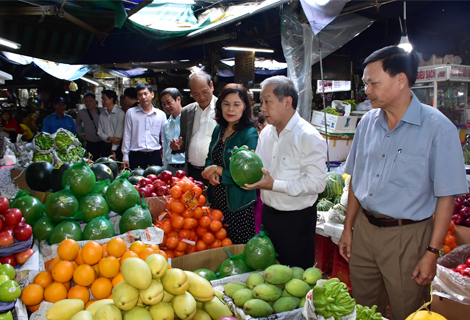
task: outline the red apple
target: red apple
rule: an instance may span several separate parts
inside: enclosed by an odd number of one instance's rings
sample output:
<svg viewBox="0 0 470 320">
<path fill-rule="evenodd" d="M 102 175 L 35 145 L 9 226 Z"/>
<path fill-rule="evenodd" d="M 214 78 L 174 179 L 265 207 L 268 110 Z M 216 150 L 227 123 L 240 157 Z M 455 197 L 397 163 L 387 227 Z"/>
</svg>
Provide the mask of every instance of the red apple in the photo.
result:
<svg viewBox="0 0 470 320">
<path fill-rule="evenodd" d="M 185 176 L 186 178 L 186 174 L 185 171 L 181 170 L 177 170 L 175 173 L 175 176 L 180 179 L 184 178 Z"/>
<path fill-rule="evenodd" d="M 27 223 L 25 218 L 23 216 L 20 221 L 20 223 Z"/>
<path fill-rule="evenodd" d="M 470 217 L 466 219 L 463 223 L 464 226 L 465 224 L 465 226 L 470 228 Z"/>
<path fill-rule="evenodd" d="M 151 195 L 151 197 L 157 197 L 158 195 L 154 192 L 152 192 Z"/>
<path fill-rule="evenodd" d="M 3 230 L 4 226 L 4 221 L 2 216 L 0 219 L 0 231 Z"/>
<path fill-rule="evenodd" d="M 142 198 L 143 196 L 147 198 L 148 196 L 149 198 L 151 194 L 150 190 L 146 189 L 148 188 L 142 187 L 144 188 L 140 188 L 140 194 Z"/>
<path fill-rule="evenodd" d="M 159 186 L 161 187 L 158 187 L 156 192 L 158 196 L 163 196 L 169 194 L 169 192 L 168 187 L 164 186 Z"/>
<path fill-rule="evenodd" d="M 144 186 L 146 189 L 150 190 L 150 194 L 151 193 L 155 191 L 155 186 L 152 184 L 148 184 Z"/>
<path fill-rule="evenodd" d="M 170 181 L 170 180 L 172 176 L 172 175 L 171 171 L 167 170 L 163 170 L 161 174 L 162 174 L 162 179 L 160 179 L 166 182 Z"/>
<path fill-rule="evenodd" d="M 468 267 L 470 267 L 470 259 L 469 257 L 466 261 L 467 268 Z"/>
<path fill-rule="evenodd" d="M 135 189 L 139 192 L 140 192 L 140 187 L 138 185 L 134 185 Z"/>
<path fill-rule="evenodd" d="M 153 183 L 150 179 L 144 178 L 142 178 L 139 182 L 139 186 L 142 187 L 143 187 L 148 184 L 152 184 Z"/>
<path fill-rule="evenodd" d="M 452 221 L 454 221 L 454 223 L 458 225 L 462 225 L 464 221 L 463 217 L 459 214 L 456 214 L 452 215 Z"/>
<path fill-rule="evenodd" d="M 7 209 L 3 214 L 6 226 L 14 225 L 18 224 L 23 216 L 20 210 L 15 208 L 11 208 L 13 209 Z"/>
<path fill-rule="evenodd" d="M 158 177 L 154 174 L 150 174 L 145 178 L 152 180 L 152 182 L 156 180 L 157 178 Z"/>
<path fill-rule="evenodd" d="M 14 243 L 14 239 L 13 234 L 11 231 L 1 231 L 0 234 L 0 247 L 3 247 L 12 245 Z M 1 260 L 0 262 L 1 264 Z"/>
<path fill-rule="evenodd" d="M 465 264 L 462 264 L 458 265 L 455 269 L 455 271 L 459 272 L 459 273 L 463 270 L 467 268 L 467 265 Z"/>
<path fill-rule="evenodd" d="M 153 184 L 156 189 L 161 186 L 166 186 L 166 183 L 163 181 L 159 179 L 158 179 L 154 181 Z"/>
<path fill-rule="evenodd" d="M 22 265 L 34 254 L 34 250 L 33 250 L 30 248 L 22 252 L 15 254 L 15 258 L 18 264 Z"/>
<path fill-rule="evenodd" d="M 1 214 L 6 210 L 9 208 L 9 201 L 8 199 L 4 197 L 0 197 L 0 214 Z"/>
<path fill-rule="evenodd" d="M 460 272 L 461 274 L 462 275 L 468 277 L 470 277 L 470 268 L 467 268 L 465 269 Z"/>
<path fill-rule="evenodd" d="M 171 187 L 175 186 L 181 179 L 176 177 L 171 177 L 170 182 Z"/>
<path fill-rule="evenodd" d="M 161 173 L 157 175 L 157 179 L 162 180 L 162 173 Z"/>
<path fill-rule="evenodd" d="M 16 225 L 13 230 L 13 233 L 15 237 L 18 241 L 25 241 L 29 240 L 33 232 L 33 231 L 32 227 L 28 224 L 24 224 L 20 223 L 21 224 Z"/>
<path fill-rule="evenodd" d="M 16 225 L 13 225 L 9 226 L 4 226 L 3 231 L 9 231 L 13 232 L 13 230 L 15 226 Z"/>
<path fill-rule="evenodd" d="M 190 181 L 194 183 L 195 181 L 193 177 L 187 177 Z"/>
<path fill-rule="evenodd" d="M 465 219 L 469 218 L 470 216 L 470 207 L 463 206 L 460 210 L 459 212 L 461 216 Z"/>
<path fill-rule="evenodd" d="M 195 181 L 194 184 L 194 185 L 202 189 L 203 191 L 205 188 L 205 184 L 203 182 L 199 181 Z"/>
<path fill-rule="evenodd" d="M 3 264 L 9 264 L 14 267 L 15 265 L 16 267 L 17 263 L 14 255 L 11 255 L 7 256 L 0 256 L 0 263 Z"/>
</svg>

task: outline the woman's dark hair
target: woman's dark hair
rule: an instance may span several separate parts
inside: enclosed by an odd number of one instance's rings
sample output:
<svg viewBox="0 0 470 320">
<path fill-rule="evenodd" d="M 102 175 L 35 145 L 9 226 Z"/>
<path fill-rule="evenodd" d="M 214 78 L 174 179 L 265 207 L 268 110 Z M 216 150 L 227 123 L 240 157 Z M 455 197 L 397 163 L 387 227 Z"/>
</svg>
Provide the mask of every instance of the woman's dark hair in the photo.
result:
<svg viewBox="0 0 470 320">
<path fill-rule="evenodd" d="M 1 116 L 3 116 L 6 112 L 9 116 L 9 121 L 11 121 L 12 117 L 11 112 L 8 110 L 4 110 L 1 112 Z M 2 118 L 1 120 L 3 120 Z"/>
<path fill-rule="evenodd" d="M 264 124 L 266 121 L 265 117 L 262 112 L 259 112 L 256 117 L 255 119 L 256 121 L 256 127 L 258 130 L 258 124 Z"/>
<path fill-rule="evenodd" d="M 252 110 L 249 99 L 247 91 L 243 86 L 239 84 L 232 83 L 226 85 L 222 90 L 219 95 L 216 104 L 216 114 L 215 118 L 218 124 L 224 127 L 227 127 L 228 123 L 223 117 L 222 106 L 223 101 L 227 95 L 234 93 L 238 94 L 241 99 L 245 105 L 245 109 L 238 123 L 234 125 L 234 130 L 239 131 L 246 127 L 253 127 L 254 125 L 252 117 Z"/>
</svg>

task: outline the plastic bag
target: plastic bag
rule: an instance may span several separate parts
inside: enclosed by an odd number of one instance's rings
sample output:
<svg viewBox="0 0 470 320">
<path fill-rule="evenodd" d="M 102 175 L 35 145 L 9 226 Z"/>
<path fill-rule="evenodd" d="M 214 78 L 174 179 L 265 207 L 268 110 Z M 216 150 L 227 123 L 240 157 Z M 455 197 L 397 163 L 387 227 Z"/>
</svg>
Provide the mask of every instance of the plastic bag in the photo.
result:
<svg viewBox="0 0 470 320">
<path fill-rule="evenodd" d="M 358 104 L 357 103 L 356 110 L 357 111 L 368 111 L 372 109 L 372 108 L 371 104 L 369 100 L 365 100 L 365 101 Z"/>
<path fill-rule="evenodd" d="M 342 204 L 338 204 L 336 205 L 335 205 L 326 213 L 325 218 L 326 222 L 330 223 L 343 224 L 346 216 L 346 206 L 345 208 Z"/>
<path fill-rule="evenodd" d="M 71 132 L 65 129 L 61 128 L 59 128 L 52 136 L 54 140 L 54 145 L 55 149 L 65 153 L 67 153 L 75 146 L 81 145 L 80 144 L 80 143 Z"/>
<path fill-rule="evenodd" d="M 264 270 L 269 266 L 276 263 L 276 256 L 275 249 L 270 239 L 267 235 L 262 226 L 262 230 L 258 233 L 260 234 L 254 236 L 249 240 L 245 246 L 244 250 L 245 260 L 248 266 L 254 270 Z"/>
<path fill-rule="evenodd" d="M 341 205 L 342 205 L 347 208 L 348 203 L 348 199 L 349 189 L 350 182 L 352 178 L 351 176 L 348 176 L 345 181 L 345 185 L 343 189 L 343 193 L 341 197 L 341 202 L 340 200 Z"/>
<path fill-rule="evenodd" d="M 37 152 L 41 154 L 46 154 L 51 153 L 54 147 L 54 141 L 51 134 L 44 132 L 39 132 L 33 139 L 32 144 L 35 152 Z"/>
<path fill-rule="evenodd" d="M 234 256 L 225 248 L 223 248 L 229 256 L 216 270 L 215 272 L 219 279 L 224 278 L 230 276 L 246 273 L 252 271 L 252 270 L 246 263 L 244 259 L 244 254 L 241 254 Z"/>
<path fill-rule="evenodd" d="M 452 270 L 460 264 L 465 264 L 466 260 L 470 257 L 470 244 L 466 244 L 458 247 L 437 260 L 437 273 L 432 283 L 433 289 L 433 294 L 445 298 L 449 299 L 462 304 L 470 305 L 470 278 L 463 276 L 459 273 Z"/>
<path fill-rule="evenodd" d="M 16 162 L 16 157 L 14 152 L 9 148 L 8 147 L 5 153 L 3 158 L 4 160 L 5 165 L 14 165 Z"/>
</svg>

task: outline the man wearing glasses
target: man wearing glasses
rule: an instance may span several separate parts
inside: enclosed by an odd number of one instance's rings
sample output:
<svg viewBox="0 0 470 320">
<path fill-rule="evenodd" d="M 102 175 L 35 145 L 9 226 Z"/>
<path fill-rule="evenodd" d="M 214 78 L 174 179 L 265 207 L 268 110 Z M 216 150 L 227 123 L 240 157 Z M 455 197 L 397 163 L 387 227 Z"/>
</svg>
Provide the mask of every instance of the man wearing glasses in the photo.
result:
<svg viewBox="0 0 470 320">
<path fill-rule="evenodd" d="M 204 169 L 205 160 L 207 156 L 213 130 L 217 124 L 215 120 L 215 104 L 217 99 L 213 94 L 213 84 L 209 75 L 201 70 L 190 75 L 189 80 L 189 85 L 192 96 L 196 102 L 189 104 L 182 109 L 181 116 L 181 131 L 179 139 L 173 139 L 170 144 L 170 148 L 176 153 L 185 152 L 185 159 L 186 164 L 184 169 L 188 176 L 192 177 L 196 180 L 203 181 L 206 185 L 208 181 L 202 178 L 201 174 Z"/>
</svg>

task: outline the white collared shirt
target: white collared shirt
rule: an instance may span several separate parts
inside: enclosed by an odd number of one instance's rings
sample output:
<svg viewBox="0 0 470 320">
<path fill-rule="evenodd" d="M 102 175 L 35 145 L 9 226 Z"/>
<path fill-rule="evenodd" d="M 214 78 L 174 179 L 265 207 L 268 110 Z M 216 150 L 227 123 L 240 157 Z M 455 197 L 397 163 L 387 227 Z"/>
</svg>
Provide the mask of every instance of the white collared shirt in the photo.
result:
<svg viewBox="0 0 470 320">
<path fill-rule="evenodd" d="M 129 161 L 129 151 L 135 151 L 150 152 L 162 149 L 161 140 L 163 126 L 166 121 L 166 117 L 164 112 L 156 108 L 152 108 L 151 112 L 147 114 L 140 105 L 129 109 L 125 115 L 125 121 L 123 141 L 122 145 L 123 161 Z"/>
<path fill-rule="evenodd" d="M 110 114 L 107 108 L 103 108 L 104 110 L 100 114 L 98 130 L 98 135 L 104 142 L 110 143 L 107 137 L 117 137 L 122 138 L 124 129 L 125 112 L 116 105 L 115 104 Z M 112 148 L 113 152 L 120 146 L 113 143 Z"/>
<path fill-rule="evenodd" d="M 256 152 L 262 160 L 263 164 L 275 181 L 272 190 L 261 190 L 261 200 L 267 205 L 277 210 L 286 211 L 300 210 L 312 206 L 318 198 L 318 194 L 324 191 L 326 183 L 326 155 L 327 149 L 326 142 L 316 129 L 296 112 L 282 131 L 278 136 L 276 128 L 270 124 L 261 131 Z"/>
<path fill-rule="evenodd" d="M 208 154 L 209 146 L 214 128 L 218 124 L 215 120 L 215 107 L 216 99 L 214 95 L 208 107 L 204 111 L 197 103 L 195 113 L 191 140 L 188 151 L 188 161 L 194 166 L 203 167 Z"/>
</svg>

